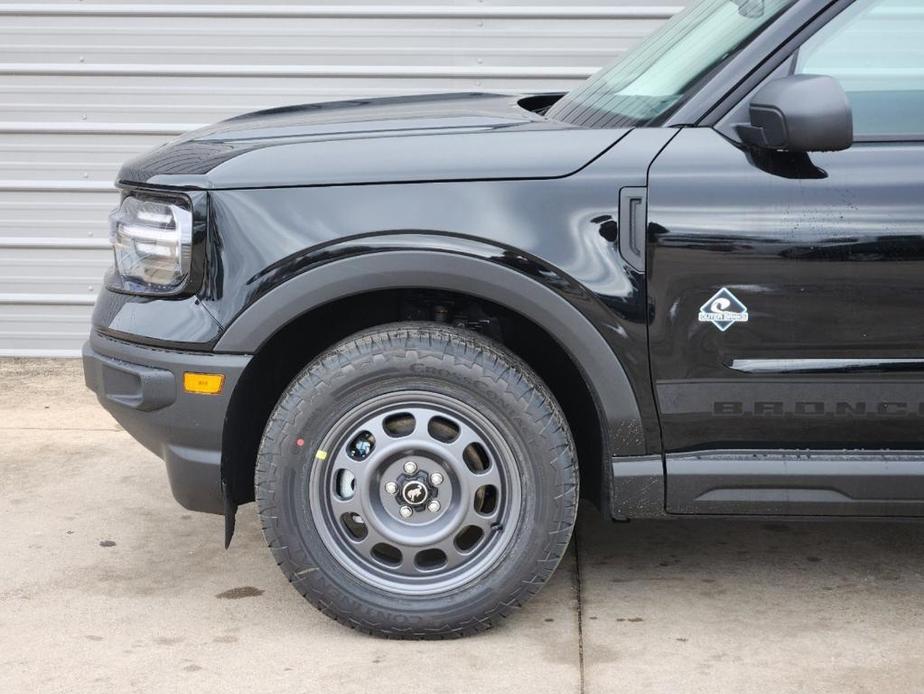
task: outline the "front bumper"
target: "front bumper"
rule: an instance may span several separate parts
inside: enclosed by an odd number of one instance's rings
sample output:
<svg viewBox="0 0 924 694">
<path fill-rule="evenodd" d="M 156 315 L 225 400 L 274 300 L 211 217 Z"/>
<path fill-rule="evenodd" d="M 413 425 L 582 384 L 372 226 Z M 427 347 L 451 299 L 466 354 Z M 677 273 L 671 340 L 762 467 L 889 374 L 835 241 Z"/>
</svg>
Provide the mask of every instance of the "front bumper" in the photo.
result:
<svg viewBox="0 0 924 694">
<path fill-rule="evenodd" d="M 95 332 L 82 350 L 86 385 L 96 393 L 100 402 L 129 434 L 165 461 L 172 492 L 179 503 L 191 510 L 222 514 L 224 510 L 221 482 L 221 447 L 225 417 L 232 393 L 251 356 L 170 351 L 109 339 Z M 183 391 L 183 374 L 187 371 L 225 374 L 222 393 L 216 395 L 199 395 Z"/>
</svg>

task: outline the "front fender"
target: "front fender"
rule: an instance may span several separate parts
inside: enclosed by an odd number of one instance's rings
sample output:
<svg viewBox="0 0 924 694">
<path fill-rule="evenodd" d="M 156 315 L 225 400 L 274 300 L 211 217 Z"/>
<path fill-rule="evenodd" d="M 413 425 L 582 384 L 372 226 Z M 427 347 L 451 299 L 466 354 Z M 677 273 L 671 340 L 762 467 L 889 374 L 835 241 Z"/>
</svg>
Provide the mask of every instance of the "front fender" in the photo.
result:
<svg viewBox="0 0 924 694">
<path fill-rule="evenodd" d="M 402 250 L 393 249 L 333 260 L 301 273 L 276 286 L 248 306 L 228 327 L 214 349 L 219 352 L 254 354 L 278 330 L 303 314 L 332 301 L 349 296 L 378 290 L 422 287 L 462 293 L 492 301 L 528 318 L 552 335 L 579 366 L 597 402 L 601 417 L 607 424 L 609 451 L 615 455 L 642 455 L 645 451 L 644 429 L 635 393 L 622 365 L 602 335 L 580 311 L 560 294 L 537 280 L 502 262 L 518 263 L 553 283 L 573 301 L 594 304 L 596 300 L 578 285 L 538 264 L 511 252 L 499 253 L 493 261 L 453 252 L 414 249 Z"/>
<path fill-rule="evenodd" d="M 649 163 L 677 132 L 666 128 L 635 129 L 580 172 L 558 179 L 447 182 L 216 191 L 210 195 L 210 271 L 199 298 L 227 334 L 220 340 L 219 350 L 254 350 L 288 319 L 347 293 L 399 287 L 429 287 L 476 294 L 527 316 L 559 340 L 583 370 L 601 405 L 601 420 L 608 422 L 608 442 L 612 454 L 632 455 L 660 452 L 658 419 L 650 382 L 647 340 L 648 311 L 645 276 L 625 261 L 612 241 L 612 221 L 617 218 L 621 188 L 646 186 Z M 267 311 L 280 312 L 269 320 L 260 319 Z"/>
</svg>

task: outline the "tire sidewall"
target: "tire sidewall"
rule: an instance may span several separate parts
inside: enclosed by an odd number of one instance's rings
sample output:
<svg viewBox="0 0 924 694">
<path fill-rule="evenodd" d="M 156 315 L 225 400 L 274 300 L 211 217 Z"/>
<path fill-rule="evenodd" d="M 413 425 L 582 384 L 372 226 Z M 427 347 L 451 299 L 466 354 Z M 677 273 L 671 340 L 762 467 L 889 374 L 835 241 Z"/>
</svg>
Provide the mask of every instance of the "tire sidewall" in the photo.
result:
<svg viewBox="0 0 924 694">
<path fill-rule="evenodd" d="M 552 396 L 523 363 L 477 336 L 447 328 L 394 329 L 390 340 L 377 339 L 384 329 L 348 340 L 309 365 L 289 386 L 270 418 L 259 453 L 257 470 L 258 504 L 267 537 L 283 570 L 305 596 L 342 619 L 360 615 L 363 622 L 375 622 L 397 630 L 439 629 L 474 619 L 515 598 L 537 571 L 541 573 L 560 560 L 561 529 L 570 532 L 575 508 L 559 490 L 577 487 L 572 445 L 566 427 L 549 425 L 554 420 L 564 420 Z M 488 417 L 511 449 L 520 481 L 520 510 L 504 552 L 475 580 L 446 592 L 415 596 L 383 590 L 362 581 L 333 555 L 322 540 L 309 505 L 312 467 L 320 464 L 315 455 L 333 425 L 355 407 L 372 397 L 401 390 L 422 391 L 463 400 Z"/>
</svg>

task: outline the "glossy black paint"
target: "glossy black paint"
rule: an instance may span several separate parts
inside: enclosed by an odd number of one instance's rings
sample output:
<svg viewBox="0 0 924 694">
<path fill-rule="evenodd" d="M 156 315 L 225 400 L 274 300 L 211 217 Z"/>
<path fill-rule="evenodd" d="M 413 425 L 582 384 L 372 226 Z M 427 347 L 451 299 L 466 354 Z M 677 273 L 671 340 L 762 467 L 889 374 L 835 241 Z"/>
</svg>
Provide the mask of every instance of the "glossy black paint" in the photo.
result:
<svg viewBox="0 0 924 694">
<path fill-rule="evenodd" d="M 919 315 L 924 301 L 924 150 L 916 143 L 859 143 L 844 152 L 800 155 L 744 146 L 737 137 L 751 94 L 770 78 L 788 75 L 792 50 L 850 2 L 802 0 L 714 74 L 662 129 L 578 129 L 539 115 L 557 97 L 471 94 L 367 100 L 285 108 L 245 115 L 195 132 L 125 165 L 119 184 L 200 196 L 198 223 L 207 229 L 193 259 L 204 271 L 177 297 L 154 299 L 104 289 L 93 316 L 97 333 L 166 350 L 160 354 L 222 355 L 247 360 L 290 321 L 334 298 L 335 293 L 423 287 L 460 291 L 462 279 L 471 279 L 470 292 L 536 321 L 573 357 L 592 391 L 607 444 L 603 459 L 614 516 L 626 518 L 676 513 L 847 514 L 917 514 L 918 456 L 924 445 L 924 374 Z M 723 332 L 697 319 L 699 309 L 721 287 L 729 287 L 749 309 L 750 321 Z M 898 456 L 844 456 L 840 449 L 905 450 Z"/>
<path fill-rule="evenodd" d="M 347 256 L 301 273 L 261 297 L 232 324 L 215 346 L 217 352 L 261 353 L 263 343 L 271 339 L 281 326 L 288 325 L 307 312 L 346 297 L 390 290 L 424 288 L 462 295 L 503 307 L 543 327 L 564 350 L 573 363 L 579 364 L 579 376 L 589 387 L 606 436 L 606 449 L 624 454 L 642 454 L 646 448 L 646 439 L 658 441 L 657 431 L 647 433 L 644 424 L 655 420 L 641 417 L 638 400 L 622 363 L 594 325 L 559 294 L 537 282 L 521 270 L 530 268 L 542 273 L 543 268 L 530 259 L 510 253 L 504 255 L 509 264 L 489 261 L 469 254 L 451 251 L 455 244 L 444 242 L 444 250 L 419 250 L 419 239 L 389 237 L 389 245 L 370 253 Z M 564 277 L 559 277 L 561 284 L 580 296 L 585 292 Z M 606 379 L 595 378 L 595 374 L 608 374 Z"/>
<path fill-rule="evenodd" d="M 118 177 L 121 182 L 140 185 L 207 189 L 258 188 L 400 182 L 564 177 L 580 169 L 617 140 L 613 131 L 582 129 L 543 118 L 521 106 L 522 95 L 465 93 L 444 95 L 397 97 L 294 106 L 246 114 L 191 133 L 124 165 Z"/>
<path fill-rule="evenodd" d="M 846 151 L 811 155 L 756 154 L 730 142 L 711 129 L 693 128 L 683 130 L 652 166 L 649 184 L 649 298 L 652 315 L 650 350 L 665 447 L 667 452 L 729 447 L 838 449 L 867 447 L 905 449 L 924 448 L 924 379 L 914 360 L 922 358 L 922 325 L 918 317 L 924 309 L 924 147 L 915 143 L 858 144 Z M 697 319 L 700 306 L 724 285 L 748 307 L 749 323 L 733 325 L 726 333 Z M 794 360 L 819 360 L 811 370 L 794 368 Z M 750 369 L 734 368 L 745 360 Z M 862 359 L 862 371 L 853 366 Z"/>
<path fill-rule="evenodd" d="M 524 276 L 559 295 L 598 331 L 625 369 L 645 425 L 641 451 L 637 437 L 622 438 L 623 453 L 657 450 L 659 439 L 648 374 L 643 276 L 625 262 L 614 245 L 600 234 L 601 221 L 618 217 L 618 188 L 643 185 L 647 164 L 676 132 L 669 130 L 640 131 L 611 134 L 620 141 L 580 173 L 567 178 L 544 181 L 508 181 L 315 188 L 292 190 L 222 191 L 213 195 L 212 214 L 219 252 L 213 261 L 215 282 L 201 292 L 203 305 L 222 325 L 233 326 L 255 302 L 297 276 L 330 262 L 390 251 L 438 252 L 479 259 Z M 404 272 L 403 281 L 407 287 L 421 286 L 422 267 Z M 360 273 L 368 292 L 377 289 L 377 276 L 357 267 L 351 272 Z M 304 294 L 299 310 L 314 308 L 319 298 Z M 589 372 L 590 385 L 616 377 Z M 216 349 L 240 349 L 220 339 Z M 351 273 L 350 264 L 343 264 L 340 273 Z M 254 307 L 258 315 L 266 309 Z"/>
<path fill-rule="evenodd" d="M 194 351 L 203 351 L 216 342 L 222 331 L 222 327 L 202 304 L 197 296 L 185 296 L 163 299 L 127 294 L 111 290 L 107 286 L 113 270 L 109 270 L 94 307 L 92 321 L 95 330 L 112 338 L 127 340 L 153 346 Z"/>
</svg>

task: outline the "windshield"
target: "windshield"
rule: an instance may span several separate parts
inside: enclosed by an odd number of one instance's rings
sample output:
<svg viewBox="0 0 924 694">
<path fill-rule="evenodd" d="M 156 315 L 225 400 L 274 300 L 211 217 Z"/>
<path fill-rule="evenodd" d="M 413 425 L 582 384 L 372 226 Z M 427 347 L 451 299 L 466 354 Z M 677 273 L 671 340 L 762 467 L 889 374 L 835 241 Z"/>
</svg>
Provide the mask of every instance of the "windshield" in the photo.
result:
<svg viewBox="0 0 924 694">
<path fill-rule="evenodd" d="M 658 125 L 684 102 L 702 80 L 743 47 L 779 14 L 793 4 L 796 0 L 701 0 L 674 17 L 613 65 L 603 69 L 555 103 L 547 113 L 549 118 L 587 127 L 601 128 Z"/>
</svg>

